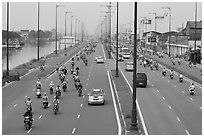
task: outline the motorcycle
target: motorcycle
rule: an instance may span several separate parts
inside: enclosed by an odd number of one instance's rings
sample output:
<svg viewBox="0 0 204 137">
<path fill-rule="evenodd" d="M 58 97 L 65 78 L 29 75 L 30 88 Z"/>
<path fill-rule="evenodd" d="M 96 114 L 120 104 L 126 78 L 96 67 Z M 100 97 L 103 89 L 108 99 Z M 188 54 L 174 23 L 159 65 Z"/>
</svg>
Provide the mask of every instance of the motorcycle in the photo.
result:
<svg viewBox="0 0 204 137">
<path fill-rule="evenodd" d="M 32 109 L 31 105 L 28 105 L 26 109 L 26 111 L 32 113 Z"/>
<path fill-rule="evenodd" d="M 53 87 L 50 87 L 50 94 L 53 94 L 54 90 L 53 91 Z"/>
<path fill-rule="evenodd" d="M 78 95 L 81 96 L 82 96 L 82 89 L 80 88 L 78 88 Z"/>
<path fill-rule="evenodd" d="M 162 74 L 164 76 L 166 76 L 166 71 L 163 71 Z"/>
<path fill-rule="evenodd" d="M 48 106 L 48 101 L 43 101 L 43 106 L 45 110 Z"/>
<path fill-rule="evenodd" d="M 54 104 L 53 109 L 54 114 L 56 115 L 59 110 L 59 106 L 56 104 Z"/>
<path fill-rule="evenodd" d="M 178 65 L 181 65 L 181 63 L 182 62 L 178 61 Z"/>
<path fill-rule="evenodd" d="M 30 120 L 29 116 L 28 116 L 24 117 L 24 118 L 26 130 L 29 130 L 30 129 L 32 125 L 32 121 Z"/>
<path fill-rule="evenodd" d="M 57 91 L 56 94 L 56 98 L 59 99 L 61 95 L 61 91 Z"/>
<path fill-rule="evenodd" d="M 64 92 L 66 92 L 67 86 L 66 84 L 63 84 L 62 88 Z"/>
<path fill-rule="evenodd" d="M 189 89 L 190 95 L 194 95 L 194 89 Z"/>
<path fill-rule="evenodd" d="M 183 82 L 183 78 L 179 78 L 179 82 Z"/>
<path fill-rule="evenodd" d="M 41 90 L 39 89 L 37 89 L 36 94 L 37 98 L 41 98 L 42 94 L 41 95 Z"/>
<path fill-rule="evenodd" d="M 153 65 L 150 66 L 151 70 L 153 70 Z"/>
<path fill-rule="evenodd" d="M 173 79 L 173 74 L 170 74 L 170 78 Z"/>
<path fill-rule="evenodd" d="M 158 65 L 155 65 L 156 70 L 158 70 Z"/>
</svg>

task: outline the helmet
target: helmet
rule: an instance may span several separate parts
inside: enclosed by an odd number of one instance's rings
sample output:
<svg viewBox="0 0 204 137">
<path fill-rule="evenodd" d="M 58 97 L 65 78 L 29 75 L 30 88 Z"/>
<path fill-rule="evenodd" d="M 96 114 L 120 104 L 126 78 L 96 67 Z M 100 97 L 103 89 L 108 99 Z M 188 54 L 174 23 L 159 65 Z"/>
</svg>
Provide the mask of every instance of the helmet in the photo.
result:
<svg viewBox="0 0 204 137">
<path fill-rule="evenodd" d="M 191 85 L 194 85 L 194 83 L 191 83 Z"/>
<path fill-rule="evenodd" d="M 49 82 L 52 83 L 52 82 L 53 81 Z"/>
<path fill-rule="evenodd" d="M 60 87 L 58 84 L 57 87 Z"/>
<path fill-rule="evenodd" d="M 27 97 L 27 100 L 30 100 L 30 97 Z"/>
<path fill-rule="evenodd" d="M 43 94 L 46 95 L 46 93 Z"/>
</svg>

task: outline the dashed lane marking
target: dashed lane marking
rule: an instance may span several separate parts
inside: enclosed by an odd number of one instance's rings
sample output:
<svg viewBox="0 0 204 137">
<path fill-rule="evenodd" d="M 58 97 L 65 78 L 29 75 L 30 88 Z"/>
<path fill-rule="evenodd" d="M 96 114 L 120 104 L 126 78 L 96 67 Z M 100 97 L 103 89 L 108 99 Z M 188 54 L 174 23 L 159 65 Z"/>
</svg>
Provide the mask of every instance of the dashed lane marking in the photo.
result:
<svg viewBox="0 0 204 137">
<path fill-rule="evenodd" d="M 26 98 L 27 98 L 27 96 L 23 97 Z"/>
<path fill-rule="evenodd" d="M 16 107 L 18 105 L 16 104 L 12 107 Z"/>
<path fill-rule="evenodd" d="M 159 90 L 156 91 L 159 92 Z"/>
<path fill-rule="evenodd" d="M 89 78 L 86 79 L 89 80 Z"/>
<path fill-rule="evenodd" d="M 85 84 L 88 85 L 88 83 Z"/>
<path fill-rule="evenodd" d="M 79 106 L 82 107 L 84 105 L 82 104 Z"/>
<path fill-rule="evenodd" d="M 170 108 L 171 110 L 171 106 L 167 106 Z"/>
<path fill-rule="evenodd" d="M 51 104 L 48 104 L 48 108 L 50 105 Z"/>
<path fill-rule="evenodd" d="M 43 118 L 42 117 L 42 115 L 40 115 L 39 119 Z"/>
<path fill-rule="evenodd" d="M 168 82 L 170 82 L 169 80 Z"/>
<path fill-rule="evenodd" d="M 189 134 L 189 133 L 186 129 L 185 131 L 187 134 L 188 136 Z"/>
<path fill-rule="evenodd" d="M 163 100 L 165 100 L 164 96 L 163 98 L 162 96 Z"/>
<path fill-rule="evenodd" d="M 77 117 L 79 120 L 80 115 L 78 115 Z"/>
<path fill-rule="evenodd" d="M 186 92 L 182 91 L 180 92 L 184 93 Z"/>
<path fill-rule="evenodd" d="M 192 97 L 191 99 L 190 97 L 191 101 L 193 101 Z"/>
<path fill-rule="evenodd" d="M 173 87 L 178 87 L 176 85 Z"/>
<path fill-rule="evenodd" d="M 202 107 L 199 108 L 202 110 Z"/>
<path fill-rule="evenodd" d="M 85 89 L 86 91 L 86 88 Z"/>
<path fill-rule="evenodd" d="M 75 127 L 72 131 L 72 133 L 73 135 L 76 129 Z"/>
<path fill-rule="evenodd" d="M 177 116 L 177 119 L 180 123 L 180 120 Z"/>
<path fill-rule="evenodd" d="M 31 128 L 27 131 L 27 133 L 31 133 L 29 132 L 33 129 Z"/>
</svg>

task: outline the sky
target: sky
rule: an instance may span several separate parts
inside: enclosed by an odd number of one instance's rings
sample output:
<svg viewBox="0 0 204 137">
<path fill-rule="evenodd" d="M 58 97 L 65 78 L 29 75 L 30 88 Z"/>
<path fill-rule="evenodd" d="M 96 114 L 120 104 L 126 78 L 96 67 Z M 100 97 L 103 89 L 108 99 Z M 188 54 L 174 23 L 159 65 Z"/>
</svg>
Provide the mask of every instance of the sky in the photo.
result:
<svg viewBox="0 0 204 137">
<path fill-rule="evenodd" d="M 68 14 L 67 15 L 67 32 L 70 33 L 71 21 L 71 15 L 77 16 L 78 19 L 85 24 L 86 29 L 89 34 L 93 34 L 98 25 L 102 22 L 103 18 L 108 10 L 107 5 L 109 5 L 109 2 L 57 2 L 53 1 L 49 2 L 44 2 L 40 1 L 40 30 L 50 30 L 55 28 L 56 18 L 56 5 L 60 4 L 64 6 L 58 8 L 58 30 L 63 33 L 65 26 L 65 11 L 73 12 Z M 146 17 L 152 20 L 152 24 L 147 26 L 147 31 L 154 30 L 154 15 L 149 12 L 155 12 L 159 15 L 164 15 L 165 12 L 169 12 L 161 7 L 171 7 L 171 30 L 176 31 L 178 27 L 185 26 L 187 21 L 195 21 L 195 1 L 187 2 L 181 1 L 183 2 L 138 2 L 137 14 L 138 18 Z M 10 30 L 18 31 L 24 29 L 37 30 L 37 1 L 31 2 L 19 2 L 12 1 L 10 4 Z M 119 25 L 126 28 L 130 27 L 130 22 L 133 29 L 133 11 L 134 9 L 132 1 L 126 2 L 119 1 Z M 169 19 L 167 15 L 164 19 L 157 20 L 157 31 L 162 32 L 168 32 Z M 2 25 L 2 29 L 6 29 L 6 1 L 1 3 L 2 11 L 1 12 Z M 116 24 L 116 1 L 112 3 L 112 28 L 115 28 Z M 197 2 L 197 20 L 202 20 L 202 2 Z M 74 29 L 75 19 L 73 18 L 72 24 Z"/>
</svg>

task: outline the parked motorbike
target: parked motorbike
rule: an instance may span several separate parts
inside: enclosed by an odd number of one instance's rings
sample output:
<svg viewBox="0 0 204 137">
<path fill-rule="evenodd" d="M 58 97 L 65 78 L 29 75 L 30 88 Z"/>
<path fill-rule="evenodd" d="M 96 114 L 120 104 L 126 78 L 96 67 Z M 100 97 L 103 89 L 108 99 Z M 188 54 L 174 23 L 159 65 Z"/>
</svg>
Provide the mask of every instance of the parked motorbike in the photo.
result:
<svg viewBox="0 0 204 137">
<path fill-rule="evenodd" d="M 59 106 L 56 104 L 54 104 L 53 109 L 54 114 L 56 115 L 59 110 Z"/>
</svg>

